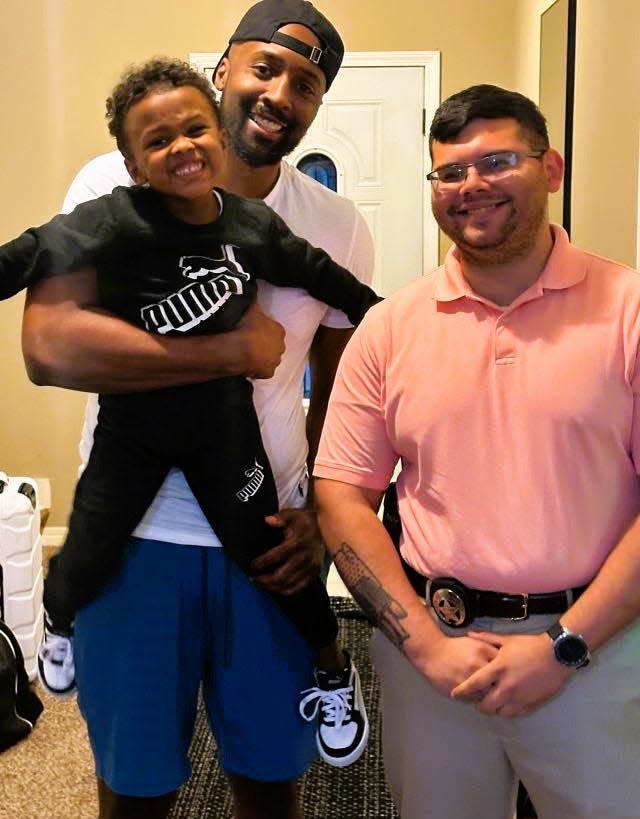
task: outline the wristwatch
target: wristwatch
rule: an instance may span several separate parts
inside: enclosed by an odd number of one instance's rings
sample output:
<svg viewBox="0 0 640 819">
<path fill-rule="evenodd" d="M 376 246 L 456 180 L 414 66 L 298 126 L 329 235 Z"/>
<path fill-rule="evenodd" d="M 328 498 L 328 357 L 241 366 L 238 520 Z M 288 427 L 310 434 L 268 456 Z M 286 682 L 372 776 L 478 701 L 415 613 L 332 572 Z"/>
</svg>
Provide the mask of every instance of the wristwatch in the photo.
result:
<svg viewBox="0 0 640 819">
<path fill-rule="evenodd" d="M 557 622 L 546 631 L 551 639 L 556 659 L 564 665 L 577 669 L 586 666 L 590 661 L 590 653 L 586 642 L 582 636 L 567 630 L 558 622 Z"/>
</svg>

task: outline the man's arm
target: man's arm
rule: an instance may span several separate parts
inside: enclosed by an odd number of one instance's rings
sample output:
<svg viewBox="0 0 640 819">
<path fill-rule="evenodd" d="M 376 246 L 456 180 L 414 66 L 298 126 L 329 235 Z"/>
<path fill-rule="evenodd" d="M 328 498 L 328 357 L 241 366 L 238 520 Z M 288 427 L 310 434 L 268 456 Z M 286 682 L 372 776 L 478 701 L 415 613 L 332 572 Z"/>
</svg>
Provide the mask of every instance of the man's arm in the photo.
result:
<svg viewBox="0 0 640 819">
<path fill-rule="evenodd" d="M 253 562 L 252 567 L 260 576 L 255 578 L 257 583 L 272 593 L 289 594 L 297 592 L 318 575 L 322 567 L 325 551 L 312 504 L 313 496 L 313 481 L 310 480 L 306 508 L 280 510 L 277 515 L 267 517 L 268 524 L 283 528 L 283 541 Z M 306 433 L 309 447 L 308 466 L 311 475 L 329 398 L 340 356 L 353 332 L 353 328 L 339 329 L 320 326 L 315 334 L 310 352 L 310 363 L 312 388 L 306 422 Z"/>
<path fill-rule="evenodd" d="M 139 391 L 199 382 L 222 376 L 243 375 L 258 378 L 271 378 L 284 350 L 284 329 L 254 304 L 234 330 L 216 335 L 182 338 L 153 335 L 100 310 L 94 269 L 84 270 L 43 280 L 29 290 L 25 306 L 22 338 L 23 352 L 29 377 L 35 384 L 57 386 L 92 392 L 116 392 Z"/>
<path fill-rule="evenodd" d="M 321 570 L 325 552 L 312 505 L 314 481 L 310 481 L 307 507 L 303 509 L 285 509 L 267 519 L 270 524 L 283 527 L 284 541 L 256 561 L 253 568 L 270 573 L 263 574 L 258 582 L 269 591 L 286 594 L 300 590 Z M 309 354 L 311 373 L 312 390 L 306 424 L 309 452 L 307 460 L 311 474 L 326 413 L 328 401 L 340 357 L 353 332 L 353 328 L 335 328 L 321 325 L 316 331 Z M 348 254 L 339 261 L 362 282 L 371 282 L 374 258 L 372 238 L 363 218 L 354 208 L 351 215 L 351 234 L 345 245 L 349 247 Z"/>
<path fill-rule="evenodd" d="M 500 649 L 496 659 L 452 692 L 458 699 L 474 701 L 478 699 L 479 692 L 487 692 L 475 706 L 484 713 L 511 717 L 526 714 L 541 705 L 556 693 L 573 675 L 582 672 L 562 665 L 556 660 L 550 639 L 546 633 L 534 636 L 516 635 L 502 637 L 485 633 L 476 633 L 475 638 Z M 584 637 L 591 651 L 597 656 L 597 650 L 626 626 L 640 616 L 640 517 L 637 517 L 609 555 L 586 591 L 570 609 L 558 619 L 565 628 Z"/>
<path fill-rule="evenodd" d="M 640 516 L 635 519 L 617 545 L 609 555 L 587 590 L 560 620 L 567 629 L 582 634 L 591 650 L 595 651 L 640 616 Z M 640 477 L 638 483 L 640 493 Z"/>
<path fill-rule="evenodd" d="M 321 325 L 315 334 L 310 351 L 309 358 L 311 381 L 311 391 L 308 411 L 306 419 L 306 433 L 309 446 L 309 452 L 307 461 L 310 475 L 311 475 L 326 413 L 329 399 L 339 361 L 346 345 L 353 333 L 353 328 L 341 329 L 326 327 Z"/>
<path fill-rule="evenodd" d="M 448 696 L 454 686 L 482 667 L 497 654 L 497 649 L 489 644 L 466 637 L 452 638 L 445 636 L 431 618 L 424 604 L 415 593 L 407 580 L 392 542 L 376 513 L 382 496 L 382 492 L 333 480 L 316 478 L 316 503 L 320 526 L 325 542 L 344 581 L 362 608 L 385 635 L 442 694 Z"/>
<path fill-rule="evenodd" d="M 370 313 L 356 331 L 342 358 L 334 387 L 316 464 L 315 501 L 322 535 L 339 572 L 356 599 L 371 618 L 416 668 L 442 693 L 448 696 L 453 688 L 495 656 L 497 648 L 466 637 L 449 638 L 436 625 L 407 580 L 392 540 L 377 515 L 384 487 L 392 474 L 397 455 L 388 436 L 380 396 L 388 353 L 380 314 Z"/>
</svg>

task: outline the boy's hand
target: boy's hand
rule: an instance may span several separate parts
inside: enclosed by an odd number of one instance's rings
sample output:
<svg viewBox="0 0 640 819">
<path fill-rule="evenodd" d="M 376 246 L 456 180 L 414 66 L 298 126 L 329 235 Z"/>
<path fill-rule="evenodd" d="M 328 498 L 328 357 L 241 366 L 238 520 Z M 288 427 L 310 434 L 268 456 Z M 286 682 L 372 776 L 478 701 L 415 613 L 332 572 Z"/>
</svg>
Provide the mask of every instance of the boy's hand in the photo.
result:
<svg viewBox="0 0 640 819">
<path fill-rule="evenodd" d="M 253 579 L 259 585 L 267 591 L 287 595 L 298 592 L 320 573 L 324 555 L 324 547 L 317 524 L 315 513 L 310 508 L 284 509 L 264 519 L 271 526 L 284 528 L 284 538 L 281 543 L 253 561 L 250 569 L 258 573 Z"/>
<path fill-rule="evenodd" d="M 242 374 L 251 378 L 271 378 L 280 362 L 285 349 L 285 332 L 284 327 L 266 314 L 257 304 L 252 304 L 233 330 L 241 344 L 242 366 Z"/>
</svg>

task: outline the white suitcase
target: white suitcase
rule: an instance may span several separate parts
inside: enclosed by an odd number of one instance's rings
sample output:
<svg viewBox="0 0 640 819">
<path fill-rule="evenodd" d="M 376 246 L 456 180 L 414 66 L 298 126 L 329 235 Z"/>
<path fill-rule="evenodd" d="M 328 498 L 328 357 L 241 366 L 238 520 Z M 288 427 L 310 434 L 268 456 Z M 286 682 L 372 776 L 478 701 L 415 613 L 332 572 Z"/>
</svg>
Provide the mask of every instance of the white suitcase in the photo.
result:
<svg viewBox="0 0 640 819">
<path fill-rule="evenodd" d="M 34 479 L 25 477 L 8 477 L 0 471 L 0 616 L 13 631 L 23 652 L 26 670 L 30 680 L 36 677 L 37 652 L 43 636 L 44 613 L 42 599 L 43 586 L 42 545 L 37 483 Z"/>
</svg>

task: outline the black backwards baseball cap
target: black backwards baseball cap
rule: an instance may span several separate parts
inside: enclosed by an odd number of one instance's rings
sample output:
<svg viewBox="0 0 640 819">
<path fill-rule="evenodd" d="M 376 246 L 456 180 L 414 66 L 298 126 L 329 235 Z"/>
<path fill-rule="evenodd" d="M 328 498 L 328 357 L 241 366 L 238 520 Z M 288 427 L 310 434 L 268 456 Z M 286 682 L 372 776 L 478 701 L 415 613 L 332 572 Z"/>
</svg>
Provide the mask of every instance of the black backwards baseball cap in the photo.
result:
<svg viewBox="0 0 640 819">
<path fill-rule="evenodd" d="M 322 70 L 326 78 L 326 88 L 329 89 L 340 67 L 344 53 L 344 44 L 339 34 L 332 24 L 307 0 L 261 0 L 246 12 L 231 38 L 222 59 L 228 55 L 230 46 L 237 42 L 257 41 L 270 42 L 290 49 L 308 59 Z M 291 23 L 303 25 L 312 31 L 321 43 L 321 47 L 314 47 L 279 31 L 281 27 Z"/>
</svg>

